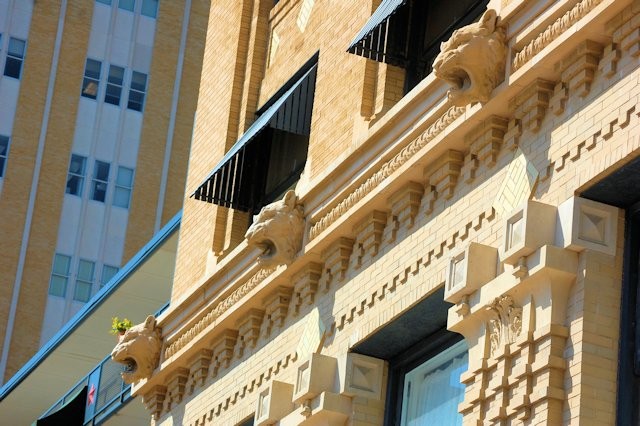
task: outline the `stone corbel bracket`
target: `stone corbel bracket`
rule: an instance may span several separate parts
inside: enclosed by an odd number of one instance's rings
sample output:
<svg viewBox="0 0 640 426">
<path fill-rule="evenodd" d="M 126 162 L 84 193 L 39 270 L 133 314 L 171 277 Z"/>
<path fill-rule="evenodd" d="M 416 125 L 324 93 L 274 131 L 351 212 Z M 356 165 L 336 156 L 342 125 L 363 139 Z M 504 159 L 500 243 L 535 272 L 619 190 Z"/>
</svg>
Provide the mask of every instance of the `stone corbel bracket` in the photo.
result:
<svg viewBox="0 0 640 426">
<path fill-rule="evenodd" d="M 460 298 L 456 305 L 449 309 L 448 318 L 448 329 L 464 335 L 472 350 L 480 348 L 482 353 L 470 354 L 470 364 L 498 351 L 499 347 L 490 348 L 484 344 L 479 344 L 484 332 L 483 328 L 479 324 L 489 324 L 489 336 L 494 328 L 498 332 L 502 332 L 503 336 L 498 336 L 498 342 L 505 344 L 512 343 L 521 338 L 526 338 L 528 333 L 550 324 L 564 324 L 569 290 L 575 280 L 578 268 L 578 253 L 551 245 L 544 245 L 523 259 L 522 266 L 528 271 L 524 277 L 514 274 L 512 269 L 504 272 L 469 295 Z M 514 315 L 513 309 L 521 309 L 521 314 Z M 504 333 L 504 327 L 513 327 L 508 333 Z M 500 322 L 495 327 L 490 323 L 496 320 Z M 506 339 L 503 335 L 512 333 L 512 337 Z M 465 305 L 465 309 L 460 308 L 461 303 Z"/>
</svg>

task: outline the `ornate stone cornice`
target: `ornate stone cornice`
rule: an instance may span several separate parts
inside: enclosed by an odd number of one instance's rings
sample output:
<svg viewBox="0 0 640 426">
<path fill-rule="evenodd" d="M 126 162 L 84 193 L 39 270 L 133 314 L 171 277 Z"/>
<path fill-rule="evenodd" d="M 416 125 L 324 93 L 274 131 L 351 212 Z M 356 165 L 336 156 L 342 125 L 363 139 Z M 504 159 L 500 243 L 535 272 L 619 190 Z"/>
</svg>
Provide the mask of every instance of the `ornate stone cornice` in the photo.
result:
<svg viewBox="0 0 640 426">
<path fill-rule="evenodd" d="M 456 107 L 452 107 L 441 116 L 422 134 L 411 142 L 397 154 L 392 158 L 383 164 L 378 171 L 364 181 L 350 194 L 340 201 L 324 215 L 311 226 L 309 233 L 309 239 L 314 239 L 374 189 L 380 185 L 380 183 L 403 165 L 454 121 L 464 113 L 465 108 Z"/>
<path fill-rule="evenodd" d="M 512 64 L 512 70 L 515 71 L 520 68 L 534 56 L 541 51 L 573 25 L 589 13 L 594 8 L 604 0 L 582 0 L 571 9 L 557 19 L 536 37 L 515 54 Z"/>
<path fill-rule="evenodd" d="M 182 333 L 177 337 L 168 342 L 164 354 L 165 359 L 170 357 L 176 353 L 185 346 L 198 335 L 208 326 L 212 324 L 220 315 L 237 303 L 240 299 L 246 295 L 268 276 L 275 271 L 275 267 L 262 269 L 257 272 L 248 280 L 234 291 L 227 297 L 221 301 L 206 314 L 194 325 L 186 331 Z"/>
</svg>

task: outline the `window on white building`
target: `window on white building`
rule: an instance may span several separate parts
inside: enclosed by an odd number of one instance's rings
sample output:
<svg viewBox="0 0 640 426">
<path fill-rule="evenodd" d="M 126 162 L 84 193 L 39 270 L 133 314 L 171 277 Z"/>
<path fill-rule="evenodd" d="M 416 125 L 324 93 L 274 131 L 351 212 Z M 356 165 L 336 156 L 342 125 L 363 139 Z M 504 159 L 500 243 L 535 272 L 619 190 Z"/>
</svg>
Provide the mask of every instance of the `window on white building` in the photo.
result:
<svg viewBox="0 0 640 426">
<path fill-rule="evenodd" d="M 85 66 L 84 76 L 81 94 L 81 96 L 93 99 L 96 99 L 98 91 L 100 78 L 101 68 L 101 62 L 99 61 L 87 58 Z"/>
<path fill-rule="evenodd" d="M 91 295 L 94 278 L 95 263 L 91 261 L 80 259 L 78 266 L 73 299 L 82 302 L 86 302 L 90 299 Z"/>
<path fill-rule="evenodd" d="M 82 197 L 86 163 L 86 157 L 74 154 L 72 153 L 68 174 L 65 193 Z"/>
<path fill-rule="evenodd" d="M 49 294 L 54 296 L 65 297 L 69 274 L 71 258 L 72 257 L 56 253 L 54 258 L 50 283 L 49 290 Z"/>
<path fill-rule="evenodd" d="M 10 77 L 18 79 L 20 78 L 23 64 L 26 45 L 26 41 L 11 37 L 9 40 L 8 50 L 5 64 L 4 75 Z"/>
<path fill-rule="evenodd" d="M 96 0 L 97 2 L 105 4 L 110 6 L 111 4 L 111 0 Z"/>
<path fill-rule="evenodd" d="M 105 201 L 108 184 L 110 165 L 109 163 L 96 160 L 94 166 L 92 183 L 91 188 L 91 199 L 97 201 L 104 202 Z"/>
<path fill-rule="evenodd" d="M 100 285 L 100 287 L 102 287 L 110 281 L 116 274 L 119 270 L 119 268 L 114 266 L 107 265 L 103 265 L 101 276 Z"/>
<path fill-rule="evenodd" d="M 120 166 L 119 165 L 116 179 L 116 183 L 114 196 L 113 203 L 116 206 L 124 208 L 128 208 L 129 206 L 132 189 L 134 171 L 132 169 Z"/>
<path fill-rule="evenodd" d="M 138 111 L 142 111 L 144 103 L 147 81 L 147 75 L 133 70 L 131 81 L 129 93 L 128 102 L 127 108 L 133 110 Z"/>
<path fill-rule="evenodd" d="M 124 68 L 114 65 L 110 65 L 108 74 L 106 90 L 104 102 L 115 105 L 120 105 L 120 101 L 122 90 L 123 81 L 124 73 Z"/>
<path fill-rule="evenodd" d="M 143 0 L 142 4 L 141 13 L 142 15 L 147 16 L 152 18 L 156 18 L 157 14 L 158 6 L 158 0 Z"/>
<path fill-rule="evenodd" d="M 7 161 L 9 145 L 9 136 L 0 135 L 0 178 L 4 177 L 5 167 Z"/>
<path fill-rule="evenodd" d="M 130 11 L 134 11 L 135 4 L 135 0 L 119 0 L 118 5 L 119 8 L 125 10 Z"/>
</svg>

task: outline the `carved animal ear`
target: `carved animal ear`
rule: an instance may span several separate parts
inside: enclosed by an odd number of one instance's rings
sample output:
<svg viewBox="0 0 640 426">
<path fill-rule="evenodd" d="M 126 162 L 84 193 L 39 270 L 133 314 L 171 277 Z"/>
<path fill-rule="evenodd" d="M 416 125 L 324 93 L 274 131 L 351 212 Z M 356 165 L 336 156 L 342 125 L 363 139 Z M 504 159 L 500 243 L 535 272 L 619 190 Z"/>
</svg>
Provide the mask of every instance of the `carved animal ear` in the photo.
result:
<svg viewBox="0 0 640 426">
<path fill-rule="evenodd" d="M 153 315 L 149 315 L 146 319 L 144 324 L 144 328 L 146 329 L 153 330 L 155 327 L 155 322 L 156 324 L 155 318 Z"/>
<path fill-rule="evenodd" d="M 290 190 L 288 191 L 287 191 L 284 197 L 284 204 L 291 208 L 292 210 L 295 206 L 296 202 L 296 196 L 295 191 L 291 190 Z"/>
<path fill-rule="evenodd" d="M 497 14 L 495 10 L 493 9 L 488 9 L 482 16 L 480 19 L 480 23 L 482 27 L 486 28 L 489 32 L 493 32 L 495 29 L 497 18 Z"/>
</svg>

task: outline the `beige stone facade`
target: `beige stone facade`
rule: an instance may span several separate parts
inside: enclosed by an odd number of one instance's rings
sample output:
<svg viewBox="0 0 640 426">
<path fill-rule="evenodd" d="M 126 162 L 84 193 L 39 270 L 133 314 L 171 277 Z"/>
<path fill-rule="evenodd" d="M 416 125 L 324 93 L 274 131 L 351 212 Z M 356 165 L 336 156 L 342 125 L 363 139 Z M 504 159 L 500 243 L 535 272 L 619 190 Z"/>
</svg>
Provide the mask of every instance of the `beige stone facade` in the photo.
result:
<svg viewBox="0 0 640 426">
<path fill-rule="evenodd" d="M 150 378 L 137 382 L 133 391 L 143 398 L 155 425 L 310 424 L 357 425 L 411 424 L 405 416 L 397 359 L 462 334 L 469 361 L 460 378 L 464 396 L 458 407 L 463 424 L 632 424 L 618 400 L 618 371 L 626 352 L 619 352 L 623 286 L 623 260 L 628 250 L 624 205 L 607 205 L 595 191 L 640 154 L 639 94 L 640 2 L 633 0 L 491 1 L 484 7 L 495 11 L 507 54 L 501 79 L 486 101 L 461 104 L 447 94 L 450 80 L 460 77 L 462 89 L 477 82 L 476 50 L 458 52 L 461 66 L 471 67 L 446 81 L 429 74 L 403 96 L 404 69 L 346 52 L 348 45 L 379 5 L 379 1 L 323 2 L 310 0 L 246 1 L 215 1 L 211 7 L 172 299 L 169 310 L 158 318 L 163 340 L 159 366 Z M 304 209 L 305 230 L 301 249 L 289 264 L 265 266 L 257 261 L 261 248 L 243 241 L 248 214 L 198 200 L 190 196 L 253 121 L 253 114 L 311 57 L 319 50 L 307 163 L 294 191 Z M 473 32 L 483 44 L 484 29 Z M 398 333 L 407 332 L 404 347 Z"/>
</svg>

